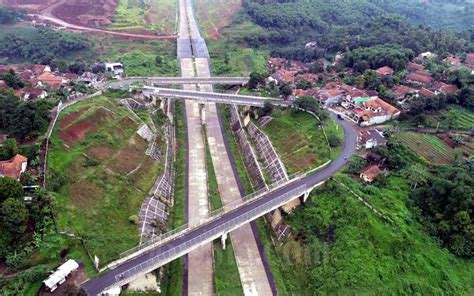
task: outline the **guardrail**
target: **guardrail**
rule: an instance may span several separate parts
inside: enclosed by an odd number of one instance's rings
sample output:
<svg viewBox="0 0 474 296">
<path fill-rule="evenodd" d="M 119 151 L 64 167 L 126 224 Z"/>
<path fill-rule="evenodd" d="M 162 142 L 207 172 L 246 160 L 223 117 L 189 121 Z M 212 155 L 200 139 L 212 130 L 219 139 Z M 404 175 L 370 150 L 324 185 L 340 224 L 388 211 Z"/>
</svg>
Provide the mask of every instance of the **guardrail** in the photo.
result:
<svg viewBox="0 0 474 296">
<path fill-rule="evenodd" d="M 120 254 L 120 258 L 123 259 L 131 255 L 147 248 L 164 242 L 165 241 L 185 234 L 185 231 L 189 231 L 209 222 L 223 214 L 224 214 L 244 204 L 255 200 L 259 197 L 272 191 L 283 186 L 300 179 L 307 174 L 303 174 L 299 173 L 291 176 L 293 178 L 289 181 L 283 180 L 279 182 L 274 183 L 268 186 L 268 189 L 264 188 L 246 196 L 241 199 L 232 202 L 227 204 L 219 209 L 215 210 L 210 213 L 208 218 L 203 222 L 199 224 L 192 226 L 187 223 L 180 226 L 172 230 L 158 236 L 139 245 Z M 110 265 L 114 265 L 113 261 Z"/>
<path fill-rule="evenodd" d="M 114 286 L 122 285 L 128 282 L 133 278 L 137 277 L 141 274 L 147 273 L 191 251 L 196 248 L 238 228 L 246 223 L 253 220 L 286 203 L 293 198 L 306 192 L 308 186 L 302 185 L 280 196 L 260 205 L 255 208 L 240 215 L 228 221 L 223 224 L 204 232 L 198 236 L 190 240 L 173 247 L 170 249 L 161 253 L 152 255 L 153 257 L 138 265 L 116 275 Z"/>
</svg>

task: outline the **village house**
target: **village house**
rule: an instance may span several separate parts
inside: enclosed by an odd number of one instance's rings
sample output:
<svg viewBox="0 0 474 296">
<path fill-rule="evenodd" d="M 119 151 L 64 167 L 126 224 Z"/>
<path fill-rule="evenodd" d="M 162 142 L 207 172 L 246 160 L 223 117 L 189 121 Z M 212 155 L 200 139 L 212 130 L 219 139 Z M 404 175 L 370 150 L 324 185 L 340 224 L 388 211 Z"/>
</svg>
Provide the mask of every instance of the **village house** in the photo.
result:
<svg viewBox="0 0 474 296">
<path fill-rule="evenodd" d="M 366 182 L 368 183 L 372 183 L 376 178 L 376 177 L 380 175 L 381 171 L 378 165 L 371 165 L 364 168 L 360 171 L 360 178 Z"/>
<path fill-rule="evenodd" d="M 112 74 L 114 76 L 121 76 L 124 72 L 124 67 L 122 63 L 105 63 L 106 72 L 108 72 Z"/>
<path fill-rule="evenodd" d="M 384 67 L 378 68 L 376 71 L 377 75 L 380 77 L 387 77 L 392 76 L 395 72 L 391 67 L 385 66 Z"/>
<path fill-rule="evenodd" d="M 53 89 L 57 89 L 58 88 L 63 84 L 67 83 L 67 79 L 58 76 L 50 72 L 45 72 L 43 73 L 37 77 L 39 81 L 40 81 L 42 85 L 45 85 Z"/>
<path fill-rule="evenodd" d="M 27 101 L 31 100 L 42 99 L 46 98 L 48 95 L 48 93 L 43 89 L 39 87 L 26 87 L 21 90 L 22 96 L 21 96 L 23 100 Z"/>
<path fill-rule="evenodd" d="M 408 74 L 405 78 L 407 82 L 413 83 L 419 85 L 428 85 L 432 83 L 433 81 L 432 77 L 430 76 L 428 72 L 428 75 L 424 74 L 427 72 L 418 71 L 413 73 Z"/>
<path fill-rule="evenodd" d="M 85 72 L 80 76 L 79 80 L 84 82 L 85 86 L 86 84 L 87 86 L 96 84 L 98 81 L 98 75 L 95 74 L 91 72 Z"/>
<path fill-rule="evenodd" d="M 384 136 L 383 133 L 383 129 L 379 128 L 370 128 L 368 129 L 364 129 L 360 131 L 358 138 L 358 149 L 362 148 L 369 149 L 376 147 L 380 145 L 385 145 L 387 141 Z"/>
<path fill-rule="evenodd" d="M 466 59 L 465 62 L 467 65 L 474 66 L 474 53 L 469 53 L 466 55 Z"/>
<path fill-rule="evenodd" d="M 447 57 L 442 61 L 448 65 L 453 66 L 457 66 L 461 65 L 461 61 L 460 57 L 452 55 L 451 55 Z"/>
<path fill-rule="evenodd" d="M 54 272 L 45 280 L 43 282 L 46 288 L 49 292 L 52 292 L 56 290 L 59 286 L 65 282 L 68 276 L 79 268 L 79 264 L 74 260 L 70 259 L 65 262 L 65 263 L 58 267 L 56 271 Z"/>
<path fill-rule="evenodd" d="M 361 98 L 355 100 L 355 107 L 352 111 L 351 117 L 362 126 L 368 126 L 382 123 L 391 119 L 397 118 L 400 114 L 400 110 L 387 103 L 381 99 L 377 97 L 378 98 Z"/>
<path fill-rule="evenodd" d="M 436 96 L 437 94 L 434 92 L 430 90 L 425 88 L 421 88 L 421 89 L 417 91 L 418 96 L 424 97 L 427 98 L 431 98 Z"/>
<path fill-rule="evenodd" d="M 0 177 L 11 177 L 17 180 L 19 180 L 22 173 L 26 171 L 28 159 L 25 156 L 18 154 L 9 160 L 5 161 L 0 161 Z"/>
<path fill-rule="evenodd" d="M 410 87 L 405 85 L 401 85 L 397 86 L 394 86 L 391 91 L 395 94 L 397 100 L 402 100 L 406 98 L 410 95 L 416 94 L 416 89 Z"/>
<path fill-rule="evenodd" d="M 408 70 L 413 71 L 422 71 L 424 70 L 424 66 L 421 64 L 416 63 L 412 62 L 409 62 L 407 66 Z"/>
<path fill-rule="evenodd" d="M 441 82 L 437 82 L 435 85 L 436 93 L 438 94 L 440 93 L 446 95 L 451 95 L 456 94 L 459 90 L 459 89 L 456 85 L 448 84 Z"/>
</svg>

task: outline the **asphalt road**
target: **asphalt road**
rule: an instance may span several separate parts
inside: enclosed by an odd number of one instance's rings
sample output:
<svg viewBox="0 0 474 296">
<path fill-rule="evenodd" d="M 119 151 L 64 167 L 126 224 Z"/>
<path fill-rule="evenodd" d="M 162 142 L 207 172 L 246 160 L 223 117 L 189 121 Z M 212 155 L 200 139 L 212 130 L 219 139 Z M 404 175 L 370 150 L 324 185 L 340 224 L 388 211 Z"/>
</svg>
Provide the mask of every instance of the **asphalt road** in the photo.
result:
<svg viewBox="0 0 474 296">
<path fill-rule="evenodd" d="M 84 283 L 82 287 L 89 295 L 97 295 L 107 287 L 112 286 L 115 282 L 115 276 L 120 274 L 162 253 L 175 247 L 190 241 L 207 231 L 248 212 L 257 207 L 302 185 L 307 185 L 307 187 L 311 187 L 321 182 L 326 180 L 340 170 L 346 164 L 348 159 L 356 151 L 357 132 L 350 122 L 338 119 L 335 114 L 331 114 L 332 118 L 337 121 L 344 130 L 344 138 L 342 151 L 340 156 L 323 169 L 307 176 L 301 179 L 267 194 L 255 201 L 227 213 L 213 221 L 196 228 L 184 235 L 146 252 L 139 256 L 126 262 L 114 269 Z"/>
</svg>

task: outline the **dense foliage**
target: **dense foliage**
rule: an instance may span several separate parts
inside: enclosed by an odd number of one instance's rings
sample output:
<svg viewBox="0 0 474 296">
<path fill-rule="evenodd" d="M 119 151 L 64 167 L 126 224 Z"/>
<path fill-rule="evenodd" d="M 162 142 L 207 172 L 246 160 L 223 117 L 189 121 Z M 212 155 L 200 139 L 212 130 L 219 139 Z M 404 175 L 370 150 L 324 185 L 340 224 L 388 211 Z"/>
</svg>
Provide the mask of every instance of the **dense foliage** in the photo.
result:
<svg viewBox="0 0 474 296">
<path fill-rule="evenodd" d="M 379 45 L 374 47 L 355 49 L 344 56 L 344 61 L 345 65 L 352 68 L 356 72 L 361 73 L 368 69 L 376 69 L 387 65 L 397 71 L 404 70 L 407 64 L 414 56 L 414 52 L 410 49 L 406 49 L 396 45 Z"/>
<path fill-rule="evenodd" d="M 424 26 L 414 26 L 398 15 L 387 14 L 387 9 L 392 1 L 384 1 L 379 5 L 377 1 L 336 0 L 285 1 L 273 0 L 268 1 L 252 0 L 247 0 L 244 4 L 246 15 L 256 24 L 264 28 L 247 36 L 246 40 L 252 45 L 278 45 L 278 47 L 272 47 L 273 55 L 304 60 L 308 60 L 321 57 L 328 53 L 343 52 L 362 47 L 369 47 L 388 44 L 396 44 L 404 48 L 411 49 L 416 55 L 423 51 L 448 52 L 463 52 L 472 46 L 469 41 L 472 37 L 468 32 L 462 33 L 450 33 L 443 31 L 437 31 Z M 316 41 L 318 47 L 306 49 L 304 45 L 310 41 Z"/>
<path fill-rule="evenodd" d="M 422 216 L 425 218 L 427 227 L 430 233 L 438 237 L 447 248 L 456 255 L 471 258 L 474 256 L 474 178 L 472 166 L 467 165 L 459 166 L 448 166 L 436 169 L 424 185 L 415 190 L 412 195 L 416 205 L 421 211 Z"/>
<path fill-rule="evenodd" d="M 20 19 L 23 19 L 25 15 L 26 11 L 24 10 L 16 10 L 4 6 L 0 6 L 0 24 L 11 24 L 15 22 Z"/>
<path fill-rule="evenodd" d="M 58 32 L 48 29 L 42 29 L 20 30 L 15 30 L 0 36 L 0 44 L 3 44 L 0 48 L 0 56 L 7 57 L 13 59 L 18 59 L 27 62 L 44 64 L 48 64 L 56 58 L 63 57 L 67 55 L 88 48 L 89 44 L 86 38 L 79 34 L 64 32 Z"/>
<path fill-rule="evenodd" d="M 11 136 L 21 140 L 39 135 L 42 132 L 44 132 L 48 124 L 48 119 L 50 111 L 52 107 L 52 103 L 48 101 L 44 100 L 25 102 L 21 101 L 16 97 L 11 94 L 5 93 L 4 94 L 0 93 L 0 129 L 7 133 Z"/>
</svg>

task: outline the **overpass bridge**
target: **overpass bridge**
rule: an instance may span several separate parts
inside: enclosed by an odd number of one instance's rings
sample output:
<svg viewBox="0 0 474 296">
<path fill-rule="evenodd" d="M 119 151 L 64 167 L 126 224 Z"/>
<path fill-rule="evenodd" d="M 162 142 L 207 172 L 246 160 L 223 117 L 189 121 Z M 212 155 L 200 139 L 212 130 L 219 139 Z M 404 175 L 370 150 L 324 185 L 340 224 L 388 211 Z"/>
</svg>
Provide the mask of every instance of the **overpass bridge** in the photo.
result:
<svg viewBox="0 0 474 296">
<path fill-rule="evenodd" d="M 243 85 L 249 82 L 249 77 L 128 77 L 130 78 L 125 78 L 119 81 L 109 83 L 108 86 L 112 88 L 121 88 L 126 86 L 130 84 L 139 82 L 148 83 L 154 85 L 173 85 L 196 84 L 206 84 L 237 85 Z"/>
<path fill-rule="evenodd" d="M 315 172 L 292 180 L 288 183 L 277 185 L 272 190 L 253 195 L 234 204 L 213 215 L 203 223 L 191 228 L 187 226 L 160 237 L 143 246 L 139 246 L 124 255 L 125 257 L 106 266 L 111 270 L 103 273 L 99 276 L 84 283 L 81 287 L 88 295 L 98 295 L 109 289 L 127 284 L 141 275 L 148 273 L 164 265 L 217 238 L 226 239 L 228 233 L 249 222 L 254 220 L 291 201 L 302 196 L 305 201 L 312 189 L 323 183 L 346 164 L 348 156 L 352 155 L 356 148 L 357 131 L 348 121 L 339 121 L 340 126 L 344 129 L 345 139 L 341 155 L 326 166 Z M 331 114 L 333 118 L 337 121 L 335 114 Z"/>
<path fill-rule="evenodd" d="M 279 98 L 264 97 L 230 94 L 218 93 L 210 92 L 194 91 L 175 89 L 152 87 L 147 86 L 138 88 L 142 90 L 145 95 L 168 98 L 179 98 L 195 100 L 201 103 L 205 103 L 209 102 L 227 104 L 232 104 L 262 107 L 266 100 L 277 106 L 287 107 L 292 105 L 292 103 Z"/>
</svg>

